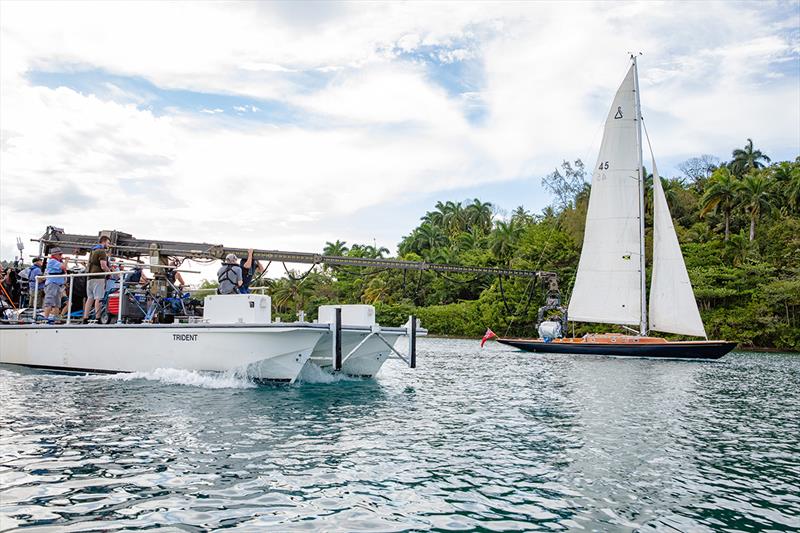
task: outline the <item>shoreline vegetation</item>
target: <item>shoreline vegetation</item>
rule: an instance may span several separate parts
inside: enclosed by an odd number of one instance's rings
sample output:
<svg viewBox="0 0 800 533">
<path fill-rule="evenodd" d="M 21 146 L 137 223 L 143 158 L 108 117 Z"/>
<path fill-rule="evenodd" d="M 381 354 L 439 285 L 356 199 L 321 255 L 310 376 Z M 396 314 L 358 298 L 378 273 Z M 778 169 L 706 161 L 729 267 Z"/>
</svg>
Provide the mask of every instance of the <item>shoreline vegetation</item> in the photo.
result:
<svg viewBox="0 0 800 533">
<path fill-rule="evenodd" d="M 793 161 L 773 162 L 748 139 L 745 147 L 733 150 L 729 162 L 707 154 L 680 163 L 681 177 L 661 178 L 708 337 L 736 341 L 741 348 L 800 352 L 800 156 Z M 478 339 L 488 327 L 511 336 L 536 337 L 537 312 L 545 297 L 545 287 L 527 278 L 506 278 L 335 266 L 313 268 L 308 271 L 290 271 L 280 279 L 262 279 L 253 286 L 267 286 L 278 317 L 292 321 L 300 310 L 313 320 L 318 305 L 336 303 L 364 303 L 374 305 L 380 324 L 400 325 L 413 313 L 432 334 Z M 563 164 L 541 180 L 556 200 L 537 215 L 520 206 L 508 213 L 481 199 L 439 202 L 421 217 L 421 223 L 400 240 L 397 257 L 404 260 L 553 271 L 558 274 L 563 301 L 568 302 L 581 249 L 590 189 L 587 179 L 591 172 L 580 159 Z M 323 254 L 356 257 L 387 257 L 388 248 L 338 241 L 326 243 Z M 646 195 L 647 251 L 652 250 L 652 196 Z M 603 324 L 575 324 L 575 335 L 616 329 Z M 650 169 L 645 169 L 647 190 L 652 188 Z M 203 282 L 202 289 L 217 286 L 212 282 Z"/>
</svg>

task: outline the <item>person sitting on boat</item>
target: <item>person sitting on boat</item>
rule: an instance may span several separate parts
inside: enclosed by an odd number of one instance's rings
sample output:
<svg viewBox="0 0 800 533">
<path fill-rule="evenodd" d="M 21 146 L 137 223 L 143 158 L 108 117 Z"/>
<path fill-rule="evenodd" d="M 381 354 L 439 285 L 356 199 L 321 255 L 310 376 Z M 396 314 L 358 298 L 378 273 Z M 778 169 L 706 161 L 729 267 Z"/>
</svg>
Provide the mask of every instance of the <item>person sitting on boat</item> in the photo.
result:
<svg viewBox="0 0 800 533">
<path fill-rule="evenodd" d="M 186 284 L 181 274 L 177 269 L 181 266 L 181 259 L 174 258 L 176 259 L 171 260 L 170 264 L 173 268 L 166 270 L 166 276 L 169 282 L 178 289 L 182 289 L 182 287 Z"/>
<path fill-rule="evenodd" d="M 86 289 L 87 297 L 84 307 L 83 322 L 87 321 L 93 303 L 94 305 L 96 320 L 100 315 L 102 301 L 105 295 L 106 289 L 106 281 L 105 276 L 92 276 L 88 278 Z M 93 274 L 111 271 L 108 261 L 107 249 L 110 243 L 110 238 L 106 236 L 100 237 L 98 245 L 93 248 L 88 261 L 88 273 Z"/>
<path fill-rule="evenodd" d="M 237 294 L 243 282 L 242 269 L 239 264 L 239 260 L 235 254 L 231 253 L 227 255 L 224 263 L 218 271 L 217 275 L 219 284 L 218 293 L 223 295 L 230 294 Z"/>
<path fill-rule="evenodd" d="M 125 274 L 124 279 L 126 284 L 139 284 L 143 285 L 150 281 L 143 272 L 143 268 L 139 265 L 135 265 L 129 273 Z"/>
<path fill-rule="evenodd" d="M 248 249 L 248 258 L 240 260 L 240 265 L 242 272 L 242 284 L 238 291 L 243 294 L 249 294 L 249 287 L 255 275 L 264 271 L 259 261 L 253 261 L 253 249 Z"/>
<path fill-rule="evenodd" d="M 57 314 L 60 312 L 63 289 L 67 278 L 64 277 L 54 277 L 45 279 L 44 294 L 44 307 L 43 314 L 48 323 L 54 323 Z M 63 258 L 63 251 L 58 247 L 51 249 L 51 256 L 48 260 L 45 269 L 45 275 L 55 275 L 64 273 L 67 269 L 66 263 Z"/>
</svg>

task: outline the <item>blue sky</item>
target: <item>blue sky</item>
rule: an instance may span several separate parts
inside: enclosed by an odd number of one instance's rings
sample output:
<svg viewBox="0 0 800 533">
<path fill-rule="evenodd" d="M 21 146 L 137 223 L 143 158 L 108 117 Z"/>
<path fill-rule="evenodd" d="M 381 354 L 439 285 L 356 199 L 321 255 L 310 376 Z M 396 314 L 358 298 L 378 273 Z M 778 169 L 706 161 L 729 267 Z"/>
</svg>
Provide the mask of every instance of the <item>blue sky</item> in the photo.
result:
<svg viewBox="0 0 800 533">
<path fill-rule="evenodd" d="M 13 1 L 0 3 L 0 137 L 0 254 L 11 256 L 15 236 L 33 237 L 50 224 L 85 233 L 113 227 L 137 235 L 311 251 L 321 249 L 327 239 L 377 243 L 393 249 L 437 200 L 480 198 L 507 212 L 520 205 L 537 212 L 552 201 L 540 186 L 541 178 L 566 159 L 580 158 L 592 166 L 609 102 L 628 65 L 627 51 L 640 49 L 643 107 L 662 175 L 677 175 L 679 162 L 704 153 L 726 158 L 749 137 L 774 159 L 795 158 L 800 150 L 800 6 L 799 2 L 588 3 L 228 3 L 163 4 Z"/>
</svg>

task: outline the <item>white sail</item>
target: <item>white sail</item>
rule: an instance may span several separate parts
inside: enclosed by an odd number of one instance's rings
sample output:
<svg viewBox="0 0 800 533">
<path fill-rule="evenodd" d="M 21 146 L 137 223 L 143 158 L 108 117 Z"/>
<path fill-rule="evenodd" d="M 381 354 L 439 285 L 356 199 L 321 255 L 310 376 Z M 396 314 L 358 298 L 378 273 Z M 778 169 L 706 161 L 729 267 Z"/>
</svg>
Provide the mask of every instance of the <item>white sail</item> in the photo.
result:
<svg viewBox="0 0 800 533">
<path fill-rule="evenodd" d="M 650 329 L 660 331 L 694 336 L 707 337 L 696 302 L 661 182 L 653 159 L 654 228 L 653 233 L 653 263 L 650 293 L 649 314 Z"/>
<path fill-rule="evenodd" d="M 568 317 L 574 321 L 640 325 L 642 310 L 642 297 L 640 263 L 640 232 L 639 207 L 640 197 L 638 171 L 639 151 L 637 135 L 635 84 L 635 69 L 632 65 L 615 97 L 607 118 L 598 160 L 594 168 L 583 245 L 574 287 L 569 304 Z"/>
</svg>

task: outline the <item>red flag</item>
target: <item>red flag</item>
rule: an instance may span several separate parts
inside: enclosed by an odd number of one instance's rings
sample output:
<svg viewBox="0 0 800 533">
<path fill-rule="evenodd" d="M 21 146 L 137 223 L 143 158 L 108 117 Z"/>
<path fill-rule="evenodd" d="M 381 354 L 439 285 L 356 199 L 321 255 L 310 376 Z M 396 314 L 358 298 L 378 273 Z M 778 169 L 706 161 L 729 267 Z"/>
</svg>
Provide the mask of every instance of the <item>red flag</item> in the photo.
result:
<svg viewBox="0 0 800 533">
<path fill-rule="evenodd" d="M 491 329 L 487 329 L 487 330 L 481 341 L 481 348 L 483 347 L 486 341 L 492 338 L 497 338 L 497 336 Z"/>
</svg>

